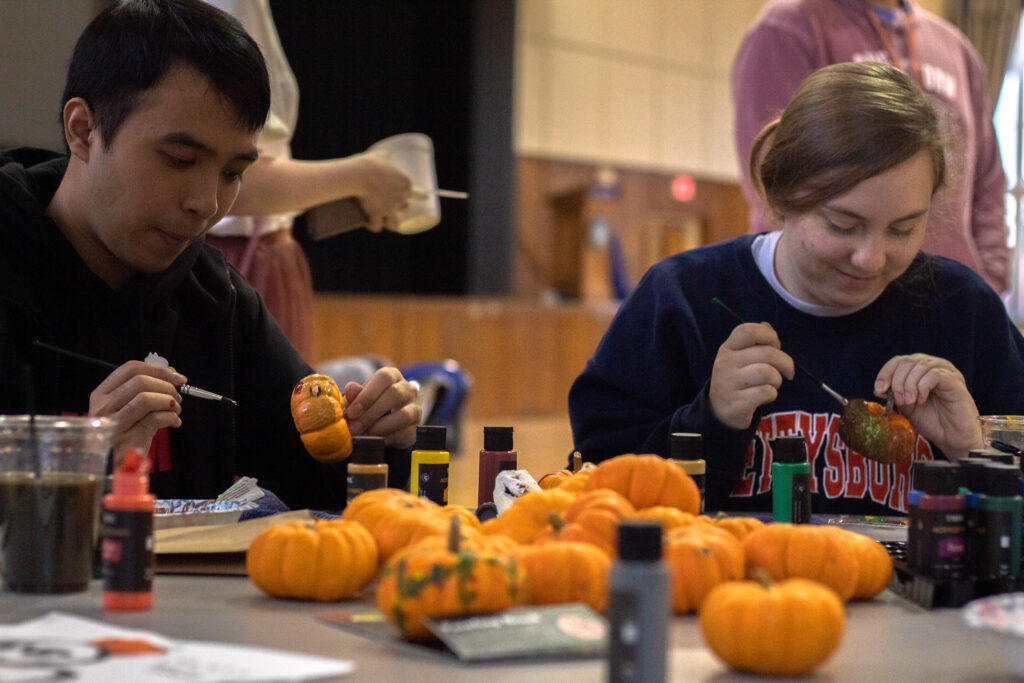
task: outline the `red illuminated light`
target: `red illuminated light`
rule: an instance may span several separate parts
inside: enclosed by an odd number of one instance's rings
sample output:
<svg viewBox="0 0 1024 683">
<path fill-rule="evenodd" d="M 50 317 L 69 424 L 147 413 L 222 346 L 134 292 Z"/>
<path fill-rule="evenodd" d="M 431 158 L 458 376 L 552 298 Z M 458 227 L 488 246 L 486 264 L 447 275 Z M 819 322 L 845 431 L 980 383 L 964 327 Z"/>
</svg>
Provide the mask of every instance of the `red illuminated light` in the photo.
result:
<svg viewBox="0 0 1024 683">
<path fill-rule="evenodd" d="M 694 178 L 687 174 L 680 174 L 673 179 L 672 184 L 672 195 L 675 200 L 682 202 L 688 202 L 694 198 L 696 190 L 696 186 Z"/>
</svg>

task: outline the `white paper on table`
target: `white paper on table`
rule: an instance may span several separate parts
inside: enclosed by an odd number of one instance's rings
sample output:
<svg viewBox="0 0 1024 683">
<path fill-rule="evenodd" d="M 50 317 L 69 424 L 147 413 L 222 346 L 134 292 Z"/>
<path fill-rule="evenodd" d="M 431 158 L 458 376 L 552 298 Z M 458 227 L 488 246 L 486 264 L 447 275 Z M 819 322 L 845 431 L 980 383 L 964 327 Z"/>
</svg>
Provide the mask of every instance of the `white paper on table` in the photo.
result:
<svg viewBox="0 0 1024 683">
<path fill-rule="evenodd" d="M 142 683 L 176 682 L 215 683 L 223 681 L 300 681 L 347 674 L 354 670 L 354 662 L 255 647 L 209 642 L 172 640 L 151 632 L 127 629 L 64 613 L 52 612 L 37 619 L 13 625 L 0 625 L 0 681 L 72 680 L 85 683 L 106 683 L 110 681 L 132 681 Z M 111 653 L 117 644 L 153 651 L 149 653 L 122 654 Z M 73 675 L 61 677 L 61 672 L 68 672 Z M 108 648 L 101 641 L 108 641 Z"/>
</svg>

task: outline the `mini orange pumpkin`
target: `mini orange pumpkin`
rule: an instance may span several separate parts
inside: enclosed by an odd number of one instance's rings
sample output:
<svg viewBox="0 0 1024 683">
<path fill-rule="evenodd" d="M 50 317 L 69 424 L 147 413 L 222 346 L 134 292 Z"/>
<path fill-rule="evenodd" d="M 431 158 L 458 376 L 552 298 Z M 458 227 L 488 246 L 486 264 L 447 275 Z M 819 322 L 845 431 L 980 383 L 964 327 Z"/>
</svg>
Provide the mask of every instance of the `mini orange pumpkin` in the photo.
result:
<svg viewBox="0 0 1024 683">
<path fill-rule="evenodd" d="M 318 520 L 314 523 L 301 521 L 277 525 L 264 530 L 251 543 L 246 554 L 246 567 L 250 578 L 256 586 L 271 596 L 331 601 L 355 595 L 372 581 L 377 571 L 377 545 L 370 533 L 358 522 L 339 520 Z"/>
<path fill-rule="evenodd" d="M 791 677 L 807 673 L 825 661 L 839 645 L 845 626 L 845 617 L 842 603 L 833 591 L 822 585 L 806 579 L 793 578 L 772 585 L 767 581 L 737 581 L 722 583 L 710 591 L 700 608 L 699 617 L 702 634 L 711 651 L 732 668 L 766 675 Z"/>
<path fill-rule="evenodd" d="M 530 586 L 530 604 L 540 605 L 573 602 L 582 602 L 599 611 L 603 610 L 607 602 L 608 594 L 607 582 L 611 559 L 607 554 L 591 544 L 571 541 L 554 541 L 543 545 L 521 546 L 516 554 L 527 574 Z"/>
<path fill-rule="evenodd" d="M 677 508 L 666 506 L 654 506 L 638 510 L 630 516 L 630 518 L 657 521 L 661 523 L 666 532 L 682 527 L 686 527 L 696 523 L 711 524 L 710 518 L 683 511 Z"/>
<path fill-rule="evenodd" d="M 345 399 L 333 378 L 322 374 L 311 374 L 301 379 L 295 386 L 291 394 L 290 407 L 295 426 L 306 449 L 312 457 L 321 462 L 340 462 L 348 457 L 352 450 L 352 438 L 344 415 Z"/>
<path fill-rule="evenodd" d="M 683 614 L 697 610 L 711 589 L 723 582 L 741 580 L 744 576 L 744 554 L 740 541 L 729 532 L 708 524 L 693 524 L 669 531 L 665 537 L 664 555 L 670 569 L 674 613 Z"/>
<path fill-rule="evenodd" d="M 846 531 L 838 527 L 783 523 L 772 523 L 748 533 L 743 540 L 747 578 L 754 577 L 758 569 L 764 570 L 773 581 L 799 577 L 819 582 L 834 590 L 844 602 L 853 596 L 857 587 L 859 570 L 857 556 L 853 546 L 845 536 Z"/>
<path fill-rule="evenodd" d="M 596 546 L 609 555 L 614 555 L 616 551 L 618 523 L 624 518 L 634 514 L 635 510 L 628 500 L 616 492 L 608 489 L 600 489 L 582 493 L 560 514 L 550 514 L 551 526 L 534 541 L 538 543 L 547 542 L 554 540 L 586 542 Z"/>
<path fill-rule="evenodd" d="M 852 598 L 856 600 L 871 599 L 883 591 L 889 584 L 893 571 L 892 559 L 884 546 L 874 539 L 848 530 L 842 529 L 855 551 L 857 557 L 858 573 L 858 580 Z"/>
<path fill-rule="evenodd" d="M 474 511 L 464 506 L 449 503 L 449 504 L 440 507 L 440 511 L 447 516 L 458 515 L 460 518 L 460 522 L 465 528 L 479 529 L 481 523 Z"/>
<path fill-rule="evenodd" d="M 591 463 L 586 463 L 580 470 L 563 479 L 557 488 L 573 495 L 577 495 L 586 488 L 586 483 L 596 467 Z"/>
<path fill-rule="evenodd" d="M 373 520 L 377 519 L 390 509 L 396 507 L 402 503 L 416 497 L 404 490 L 395 488 L 382 488 L 362 492 L 349 501 L 342 512 L 342 518 L 361 522 L 369 529 Z M 424 498 L 424 505 L 433 502 Z"/>
<path fill-rule="evenodd" d="M 428 498 L 415 496 L 406 491 L 395 489 L 380 489 L 364 492 L 349 502 L 342 514 L 342 518 L 357 521 L 363 524 L 380 545 L 382 541 L 382 536 L 389 536 L 384 542 L 389 549 L 381 559 L 381 563 L 393 552 L 403 545 L 409 543 L 412 536 L 409 529 L 387 529 L 390 525 L 394 524 L 397 517 L 392 518 L 398 511 L 413 509 L 420 511 L 426 516 L 437 516 L 442 508 Z M 410 515 L 411 524 L 417 522 L 414 515 Z"/>
<path fill-rule="evenodd" d="M 751 532 L 764 526 L 764 522 L 754 517 L 747 517 L 741 516 L 731 517 L 720 513 L 720 515 L 712 520 L 715 525 L 733 534 L 737 539 L 741 541 Z"/>
<path fill-rule="evenodd" d="M 381 564 L 387 562 L 396 552 L 429 536 L 446 535 L 449 525 L 449 516 L 442 512 L 442 508 L 431 502 L 431 507 L 427 507 L 412 501 L 408 501 L 393 508 L 381 516 L 379 520 L 369 529 L 378 544 L 378 550 Z M 480 532 L 476 528 L 463 524 L 463 535 L 474 535 Z"/>
<path fill-rule="evenodd" d="M 593 469 L 584 486 L 585 491 L 604 488 L 615 490 L 626 498 L 638 509 L 661 505 L 675 507 L 691 514 L 698 514 L 700 509 L 700 495 L 695 481 L 676 464 L 657 455 L 624 454 L 601 462 Z"/>
<path fill-rule="evenodd" d="M 550 522 L 550 513 L 560 513 L 573 502 L 574 496 L 559 488 L 540 491 L 529 491 L 517 499 L 500 516 L 482 523 L 480 529 L 484 534 L 500 534 L 508 536 L 522 545 L 531 543 L 546 530 Z"/>
<path fill-rule="evenodd" d="M 582 454 L 578 451 L 574 451 L 572 456 L 573 462 L 572 469 L 563 469 L 547 473 L 538 480 L 538 486 L 543 490 L 558 487 L 565 483 L 567 479 L 585 467 L 593 467 L 592 462 L 585 465 L 582 461 Z"/>
<path fill-rule="evenodd" d="M 567 478 L 573 474 L 571 471 L 564 469 L 550 472 L 542 476 L 537 482 L 538 486 L 543 490 L 557 488 L 563 484 Z"/>
<path fill-rule="evenodd" d="M 525 603 L 528 597 L 526 573 L 513 555 L 505 555 L 486 550 L 462 549 L 459 544 L 459 517 L 451 516 L 450 541 L 446 548 L 438 549 L 430 544 L 414 545 L 396 554 L 380 572 L 376 589 L 376 601 L 385 618 L 409 638 L 429 637 L 429 631 L 423 622 L 424 617 L 451 617 L 474 613 L 496 612 Z"/>
</svg>

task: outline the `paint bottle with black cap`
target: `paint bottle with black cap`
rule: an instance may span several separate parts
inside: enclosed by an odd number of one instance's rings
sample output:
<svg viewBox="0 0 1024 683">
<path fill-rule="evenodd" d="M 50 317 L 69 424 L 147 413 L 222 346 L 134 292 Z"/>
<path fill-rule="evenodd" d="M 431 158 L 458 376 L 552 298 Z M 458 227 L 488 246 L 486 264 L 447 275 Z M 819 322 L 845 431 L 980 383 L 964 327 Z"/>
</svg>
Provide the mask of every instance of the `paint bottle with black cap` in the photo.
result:
<svg viewBox="0 0 1024 683">
<path fill-rule="evenodd" d="M 778 522 L 801 523 L 811 523 L 811 472 L 806 443 L 802 435 L 775 438 L 770 441 L 772 453 L 772 483 L 771 487 L 772 495 L 773 521 Z"/>
<path fill-rule="evenodd" d="M 618 556 L 609 571 L 609 644 L 608 683 L 640 681 L 647 683 L 658 683 L 666 681 L 667 641 L 670 601 L 668 582 L 669 572 L 663 557 L 663 526 L 657 522 L 635 520 L 620 522 L 618 526 Z"/>
</svg>

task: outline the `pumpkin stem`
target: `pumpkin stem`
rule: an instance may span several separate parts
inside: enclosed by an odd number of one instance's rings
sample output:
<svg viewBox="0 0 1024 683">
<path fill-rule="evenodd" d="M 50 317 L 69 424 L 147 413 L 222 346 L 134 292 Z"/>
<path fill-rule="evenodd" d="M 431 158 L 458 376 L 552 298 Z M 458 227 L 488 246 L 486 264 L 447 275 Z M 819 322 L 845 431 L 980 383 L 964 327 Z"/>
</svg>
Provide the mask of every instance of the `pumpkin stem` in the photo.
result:
<svg viewBox="0 0 1024 683">
<path fill-rule="evenodd" d="M 460 530 L 460 520 L 459 515 L 453 514 L 450 518 L 450 524 L 448 538 L 448 551 L 454 554 L 458 553 L 461 535 Z"/>
<path fill-rule="evenodd" d="M 728 518 L 729 516 L 726 512 L 722 511 L 718 511 L 715 517 L 715 520 L 720 520 Z"/>
<path fill-rule="evenodd" d="M 573 473 L 579 472 L 582 466 L 582 454 L 577 450 L 572 453 L 573 460 L 572 469 Z"/>
<path fill-rule="evenodd" d="M 756 580 L 761 586 L 767 590 L 774 584 L 769 573 L 763 568 L 759 567 L 753 569 L 751 572 L 752 578 Z"/>
<path fill-rule="evenodd" d="M 887 396 L 886 403 L 884 411 L 884 416 L 887 417 L 893 412 L 894 400 L 894 392 L 891 386 L 887 389 Z"/>
<path fill-rule="evenodd" d="M 566 526 L 566 522 L 555 512 L 550 512 L 548 516 L 548 520 L 550 524 L 553 528 L 556 534 L 562 530 Z"/>
</svg>

